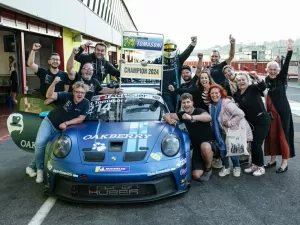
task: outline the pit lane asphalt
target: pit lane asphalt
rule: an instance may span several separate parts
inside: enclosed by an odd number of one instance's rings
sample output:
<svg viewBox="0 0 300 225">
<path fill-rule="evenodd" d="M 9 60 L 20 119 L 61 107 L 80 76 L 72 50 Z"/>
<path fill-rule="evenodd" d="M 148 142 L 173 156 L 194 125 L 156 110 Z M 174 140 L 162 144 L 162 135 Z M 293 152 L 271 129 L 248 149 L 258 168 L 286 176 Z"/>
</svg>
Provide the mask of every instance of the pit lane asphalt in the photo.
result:
<svg viewBox="0 0 300 225">
<path fill-rule="evenodd" d="M 206 183 L 193 182 L 190 192 L 184 195 L 150 203 L 118 205 L 87 205 L 70 203 L 58 200 L 42 224 L 47 225 L 59 224 L 86 225 L 130 225 L 134 224 L 145 225 L 162 224 L 166 225 L 199 224 L 204 225 L 227 224 L 238 225 L 243 224 L 252 225 L 265 224 L 280 225 L 284 224 L 295 225 L 300 224 L 300 158 L 300 116 L 294 116 L 296 157 L 289 161 L 289 171 L 283 174 L 275 174 L 275 168 L 271 169 L 262 177 L 255 177 L 243 173 L 240 178 L 229 177 L 221 178 L 217 176 L 218 170 L 214 170 L 210 181 Z M 25 168 L 32 159 L 32 154 L 21 151 L 14 144 L 10 140 L 0 145 L 0 225 L 27 225 L 48 197 L 43 195 L 43 185 L 36 184 L 34 180 L 25 175 Z M 289 99 L 300 102 L 300 89 L 289 87 L 288 92 Z"/>
</svg>

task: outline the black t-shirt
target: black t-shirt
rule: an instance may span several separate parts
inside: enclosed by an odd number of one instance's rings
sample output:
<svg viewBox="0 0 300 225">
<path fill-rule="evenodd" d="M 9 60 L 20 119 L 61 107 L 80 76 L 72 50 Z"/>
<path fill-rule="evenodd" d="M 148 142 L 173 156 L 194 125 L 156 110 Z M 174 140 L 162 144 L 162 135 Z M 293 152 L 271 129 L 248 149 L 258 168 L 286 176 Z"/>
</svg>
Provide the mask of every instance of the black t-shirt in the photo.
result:
<svg viewBox="0 0 300 225">
<path fill-rule="evenodd" d="M 64 90 L 64 85 L 69 85 L 70 82 L 69 81 L 67 73 L 59 70 L 57 74 L 52 74 L 50 70 L 49 69 L 47 70 L 41 67 L 39 67 L 37 72 L 36 74 L 40 79 L 40 91 L 42 96 L 46 96 L 46 93 L 49 87 L 52 83 L 54 81 L 55 77 L 59 76 L 61 79 L 61 80 L 55 87 L 55 92 L 63 92 Z"/>
<path fill-rule="evenodd" d="M 92 77 L 90 80 L 87 80 L 83 79 L 79 73 L 76 73 L 75 78 L 72 82 L 70 86 L 69 91 L 72 92 L 72 86 L 75 82 L 79 81 L 83 81 L 85 84 L 89 86 L 89 89 L 85 96 L 85 98 L 91 101 L 92 97 L 95 95 L 99 94 L 99 92 L 103 89 L 99 81 L 96 79 Z"/>
<path fill-rule="evenodd" d="M 224 61 L 220 63 L 210 67 L 210 69 L 211 75 L 214 80 L 217 84 L 221 84 L 220 85 L 226 81 L 226 78 L 223 72 L 222 73 L 223 68 L 228 64 L 226 63 L 228 62 Z"/>
<path fill-rule="evenodd" d="M 262 99 L 261 93 L 266 89 L 266 85 L 264 81 L 261 82 L 261 83 L 250 85 L 248 87 L 242 95 L 240 90 L 239 90 L 234 94 L 234 98 L 236 102 L 239 106 L 244 112 L 245 113 L 245 117 L 250 123 L 254 125 L 262 122 L 261 119 L 265 116 L 267 116 L 265 107 L 263 102 Z"/>
<path fill-rule="evenodd" d="M 228 96 L 232 96 L 232 95 L 230 87 L 229 82 L 226 78 L 223 72 L 222 73 L 223 68 L 227 65 L 227 62 L 225 61 L 222 62 L 216 65 L 209 67 L 210 68 L 211 76 L 215 82 L 216 83 L 222 86 L 227 92 Z"/>
<path fill-rule="evenodd" d="M 83 99 L 80 103 L 76 104 L 74 103 L 73 98 L 73 93 L 59 92 L 56 100 L 58 104 L 57 104 L 56 108 L 49 113 L 48 117 L 49 119 L 55 127 L 59 129 L 60 124 L 65 122 L 76 118 L 82 115 L 86 116 L 88 112 L 89 108 L 89 102 L 87 99 Z"/>
<path fill-rule="evenodd" d="M 199 145 L 204 142 L 214 140 L 214 137 L 212 129 L 209 122 L 202 122 L 198 121 L 192 122 L 188 120 L 183 120 L 182 117 L 185 112 L 183 111 L 177 113 L 178 118 L 184 123 L 189 133 L 189 135 L 193 145 Z M 207 113 L 206 111 L 200 108 L 195 108 L 192 114 L 190 115 L 200 115 L 203 113 Z"/>
<path fill-rule="evenodd" d="M 196 87 L 197 79 L 198 81 L 198 77 L 197 75 L 193 75 L 195 76 L 188 82 L 184 83 L 180 85 L 180 88 L 186 88 L 186 89 L 190 88 L 194 88 Z"/>
</svg>

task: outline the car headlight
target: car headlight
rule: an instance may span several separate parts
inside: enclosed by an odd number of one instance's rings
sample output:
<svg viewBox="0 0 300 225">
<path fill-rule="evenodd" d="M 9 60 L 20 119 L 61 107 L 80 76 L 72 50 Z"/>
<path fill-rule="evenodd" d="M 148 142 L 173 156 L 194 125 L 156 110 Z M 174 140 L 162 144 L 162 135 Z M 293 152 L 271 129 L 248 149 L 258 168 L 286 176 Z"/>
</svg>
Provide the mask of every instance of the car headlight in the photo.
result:
<svg viewBox="0 0 300 225">
<path fill-rule="evenodd" d="M 63 135 L 58 139 L 55 142 L 53 146 L 53 153 L 55 157 L 60 158 L 64 158 L 70 153 L 72 145 L 71 140 L 68 136 Z"/>
<path fill-rule="evenodd" d="M 173 134 L 169 134 L 163 139 L 161 149 L 163 154 L 169 157 L 173 157 L 174 156 L 179 152 L 180 146 L 180 142 L 177 136 Z"/>
</svg>

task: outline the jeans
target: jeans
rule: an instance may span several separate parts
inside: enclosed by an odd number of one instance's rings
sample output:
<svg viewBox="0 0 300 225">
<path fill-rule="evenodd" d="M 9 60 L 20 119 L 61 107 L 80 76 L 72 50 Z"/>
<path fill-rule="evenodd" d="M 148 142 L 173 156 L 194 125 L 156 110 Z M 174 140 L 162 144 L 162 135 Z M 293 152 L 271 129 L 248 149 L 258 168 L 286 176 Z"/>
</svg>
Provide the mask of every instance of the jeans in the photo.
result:
<svg viewBox="0 0 300 225">
<path fill-rule="evenodd" d="M 48 118 L 49 117 L 45 117 L 42 122 L 39 128 L 36 139 L 35 144 L 35 156 L 31 163 L 28 166 L 35 170 L 37 169 L 39 170 L 43 170 L 44 166 L 44 158 L 46 146 L 48 141 L 50 137 L 59 131 L 56 129 Z"/>
<path fill-rule="evenodd" d="M 227 152 L 223 150 L 220 150 L 220 155 L 222 162 L 223 166 L 227 169 L 229 168 L 229 157 L 226 157 Z M 239 156 L 230 156 L 232 163 L 233 163 L 233 167 L 240 167 Z"/>
</svg>

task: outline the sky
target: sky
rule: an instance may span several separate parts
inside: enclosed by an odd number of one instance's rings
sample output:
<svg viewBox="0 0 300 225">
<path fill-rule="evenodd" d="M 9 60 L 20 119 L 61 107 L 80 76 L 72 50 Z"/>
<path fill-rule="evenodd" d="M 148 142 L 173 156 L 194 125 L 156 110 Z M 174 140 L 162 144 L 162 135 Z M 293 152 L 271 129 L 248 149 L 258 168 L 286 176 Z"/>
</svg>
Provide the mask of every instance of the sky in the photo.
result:
<svg viewBox="0 0 300 225">
<path fill-rule="evenodd" d="M 124 0 L 127 7 L 139 31 L 144 32 L 153 32 L 165 34 L 165 38 L 169 38 L 175 41 L 180 49 L 183 49 L 190 44 L 190 36 L 198 36 L 198 43 L 196 49 L 206 49 L 218 45 L 225 45 L 229 43 L 229 36 L 231 33 L 238 43 L 242 42 L 246 44 L 250 42 L 263 43 L 263 41 L 276 41 L 282 39 L 295 38 L 300 37 L 300 29 L 298 23 L 297 13 L 299 16 L 299 9 L 296 5 L 297 1 L 291 0 L 280 1 L 262 0 L 209 0 L 205 1 L 201 0 Z"/>
</svg>

